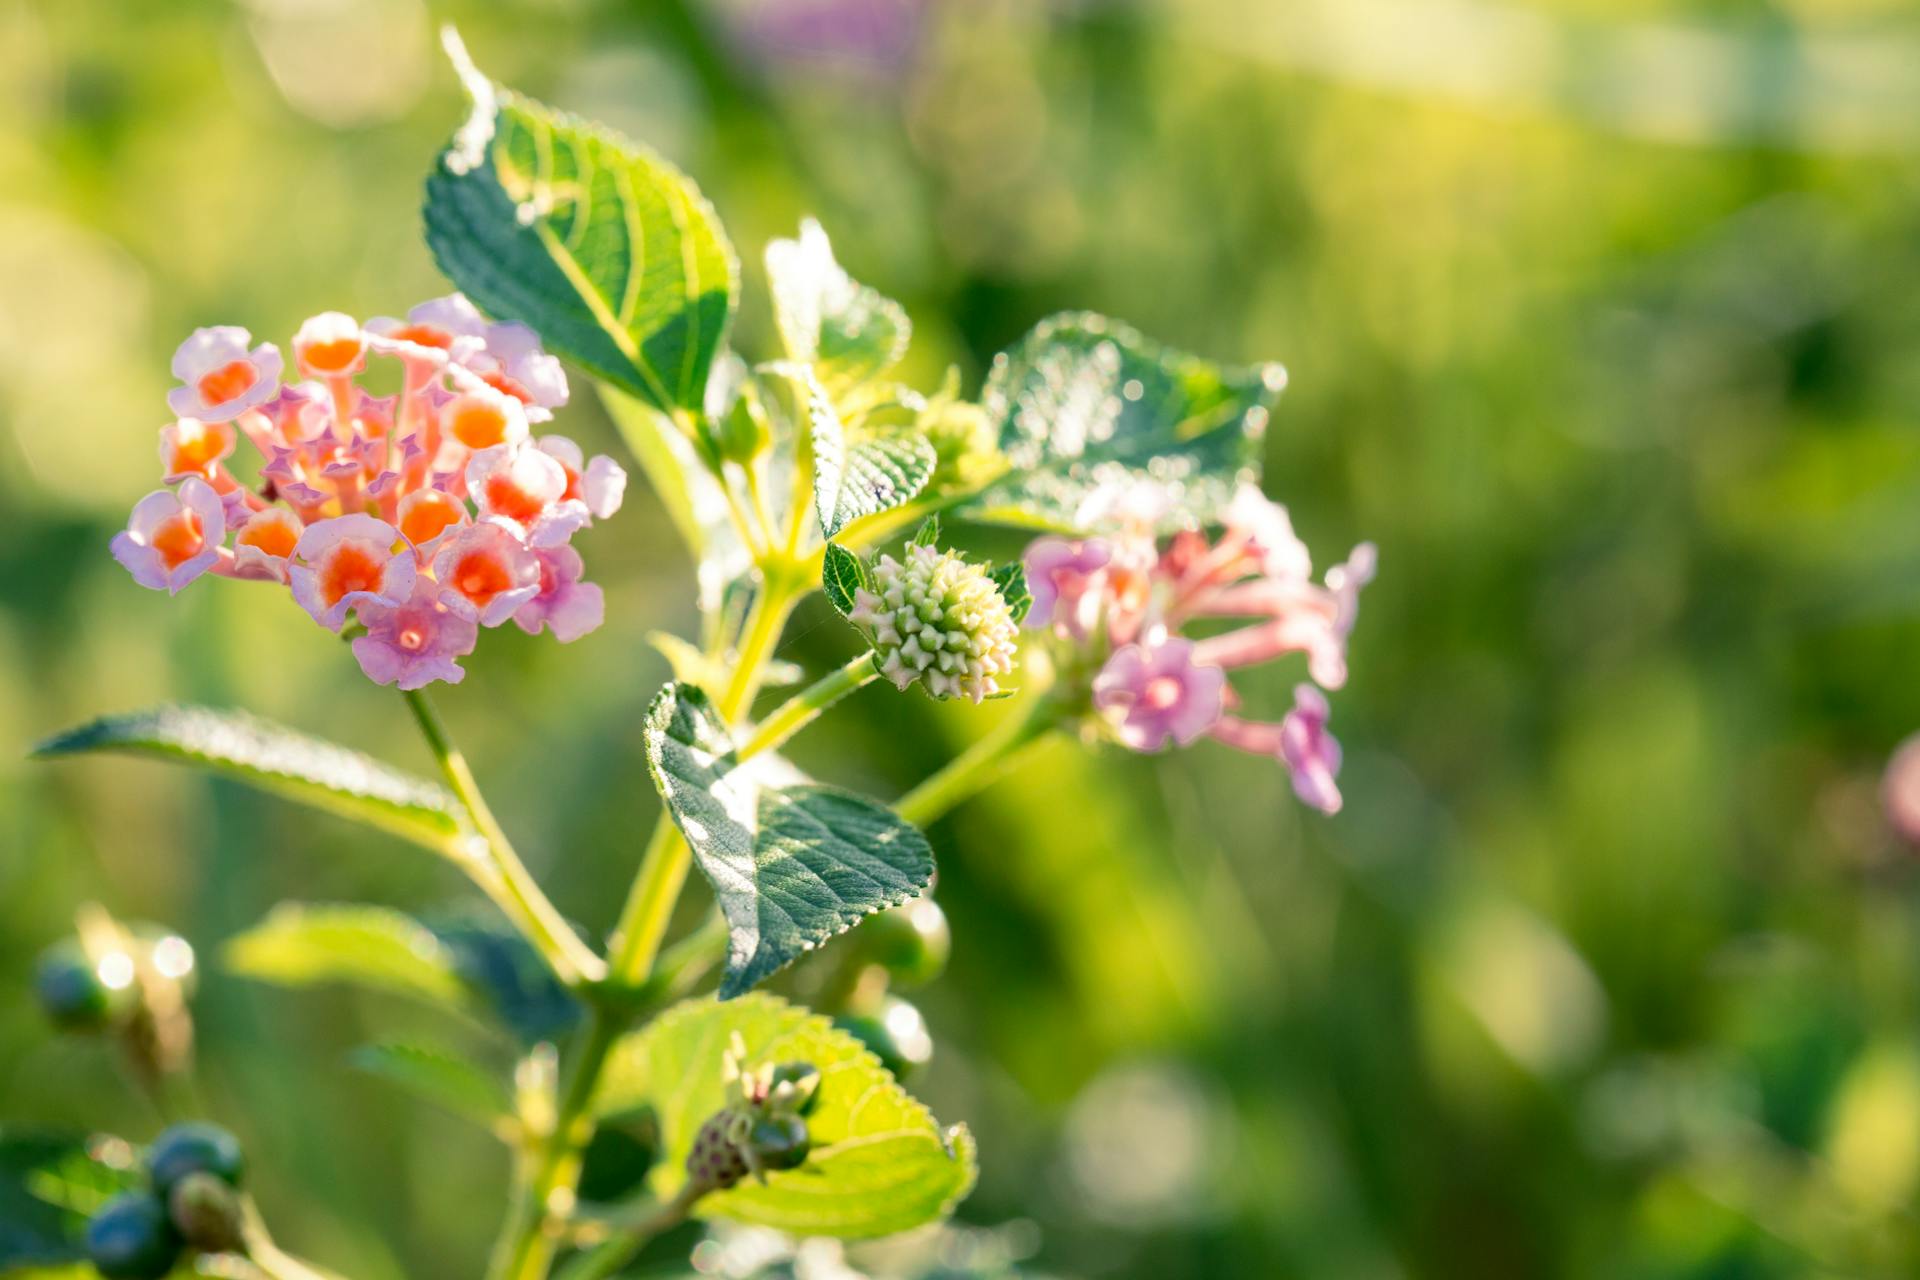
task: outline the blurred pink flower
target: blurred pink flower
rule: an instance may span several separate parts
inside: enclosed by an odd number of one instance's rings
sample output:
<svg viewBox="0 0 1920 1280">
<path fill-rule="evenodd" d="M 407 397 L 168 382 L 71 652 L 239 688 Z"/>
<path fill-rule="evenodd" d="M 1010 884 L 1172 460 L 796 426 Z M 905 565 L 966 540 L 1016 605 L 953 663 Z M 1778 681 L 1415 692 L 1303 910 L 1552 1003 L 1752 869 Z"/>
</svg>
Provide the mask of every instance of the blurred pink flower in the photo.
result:
<svg viewBox="0 0 1920 1280">
<path fill-rule="evenodd" d="M 1098 538 L 1077 542 L 1057 537 L 1044 537 L 1031 544 L 1025 553 L 1024 564 L 1027 586 L 1033 600 L 1025 624 L 1033 629 L 1051 628 L 1064 638 L 1084 639 L 1097 621 L 1102 600 L 1103 572 L 1114 556 L 1110 544 Z"/>
<path fill-rule="evenodd" d="M 1219 667 L 1196 664 L 1193 642 L 1174 636 L 1145 644 L 1128 644 L 1112 653 L 1091 686 L 1094 706 L 1109 721 L 1121 742 L 1136 751 L 1158 751 L 1170 740 L 1186 747 L 1218 721 L 1224 706 L 1226 675 Z"/>
<path fill-rule="evenodd" d="M 1303 802 L 1327 814 L 1337 813 L 1342 805 L 1342 798 L 1335 781 L 1342 759 L 1341 747 L 1326 728 L 1330 712 L 1325 696 L 1311 684 L 1302 683 L 1295 687 L 1295 707 L 1281 722 L 1280 755 L 1290 770 L 1295 791 Z"/>
<path fill-rule="evenodd" d="M 519 608 L 512 620 L 528 634 L 538 635 L 544 626 L 562 643 L 568 643 L 598 628 L 604 620 L 604 595 L 599 585 L 580 581 L 584 566 L 580 554 L 569 545 L 535 551 L 540 571 L 539 592 Z"/>
<path fill-rule="evenodd" d="M 1881 787 L 1881 798 L 1888 821 L 1898 836 L 1909 844 L 1920 846 L 1920 734 L 1914 734 L 1901 743 L 1885 769 Z"/>
</svg>

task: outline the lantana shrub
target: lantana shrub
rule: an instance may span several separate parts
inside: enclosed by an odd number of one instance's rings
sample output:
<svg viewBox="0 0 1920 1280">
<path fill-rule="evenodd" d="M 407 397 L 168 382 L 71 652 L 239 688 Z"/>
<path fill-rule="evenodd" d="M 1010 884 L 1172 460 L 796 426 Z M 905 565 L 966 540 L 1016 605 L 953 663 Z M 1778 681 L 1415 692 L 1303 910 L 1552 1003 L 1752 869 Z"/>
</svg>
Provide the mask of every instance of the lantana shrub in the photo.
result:
<svg viewBox="0 0 1920 1280">
<path fill-rule="evenodd" d="M 755 364 L 729 346 L 740 269 L 718 217 L 687 178 L 644 149 L 494 85 L 448 39 L 474 107 L 427 179 L 425 240 L 456 291 L 386 319 L 317 313 L 281 348 L 234 326 L 200 328 L 179 345 L 155 491 L 138 500 L 110 550 L 141 588 L 254 591 L 338 634 L 367 679 L 399 690 L 443 776 L 435 782 L 236 711 L 174 706 L 98 720 L 42 744 L 42 757 L 115 750 L 198 765 L 380 829 L 452 861 L 497 910 L 431 924 L 376 905 L 284 904 L 222 949 L 229 968 L 267 983 L 371 985 L 502 1026 L 521 1050 L 508 1079 L 450 1045 L 386 1041 L 355 1052 L 354 1063 L 486 1127 L 510 1148 L 515 1188 L 488 1270 L 497 1280 L 614 1275 L 658 1234 L 691 1219 L 846 1242 L 942 1222 L 976 1178 L 971 1135 L 940 1123 L 901 1086 L 934 1041 L 901 989 L 938 976 L 948 944 L 925 826 L 999 776 L 1016 754 L 1053 735 L 1145 753 L 1211 741 L 1271 758 L 1304 803 L 1331 815 L 1342 803 L 1328 697 L 1347 681 L 1346 643 L 1376 556 L 1365 544 L 1318 577 L 1284 510 L 1259 490 L 1259 444 L 1285 380 L 1279 365 L 1234 368 L 1164 348 L 1119 323 L 1085 313 L 1052 317 L 995 360 L 977 400 L 897 379 L 911 327 L 899 304 L 847 276 L 815 222 L 764 257 L 781 351 Z M 493 629 L 579 641 L 606 618 L 574 537 L 620 511 L 626 470 L 548 429 L 568 408 L 571 378 L 588 380 L 692 553 L 703 624 L 697 637 L 656 639 L 675 676 L 636 716 L 662 813 L 645 847 L 603 852 L 638 868 L 617 923 L 596 943 L 560 914 L 525 868 L 427 697 Z M 46 1266 L 83 1258 L 108 1277 L 160 1276 L 195 1255 L 279 1278 L 330 1274 L 277 1248 L 244 1190 L 247 1158 L 223 1129 L 196 1119 L 142 1148 L 115 1138 L 10 1152 L 45 1214 L 16 1233 Z M 183 939 L 88 908 L 35 975 L 40 999 L 60 1026 L 117 1040 L 140 1084 L 176 1110 L 191 1066 L 193 949 Z M 809 779 L 778 754 L 792 736 L 868 684 L 973 704 L 1012 700 L 972 747 L 892 804 Z M 860 641 L 858 657 L 806 684 L 773 657 L 795 603 L 821 589 Z M 1020 561 L 992 566 L 949 545 L 940 519 L 1037 531 Z M 1256 707 L 1235 673 L 1296 655 L 1304 674 L 1287 707 Z M 804 955 L 827 944 L 811 1011 L 761 988 Z M 712 892 L 705 923 L 669 941 L 674 909 L 694 868 Z"/>
</svg>

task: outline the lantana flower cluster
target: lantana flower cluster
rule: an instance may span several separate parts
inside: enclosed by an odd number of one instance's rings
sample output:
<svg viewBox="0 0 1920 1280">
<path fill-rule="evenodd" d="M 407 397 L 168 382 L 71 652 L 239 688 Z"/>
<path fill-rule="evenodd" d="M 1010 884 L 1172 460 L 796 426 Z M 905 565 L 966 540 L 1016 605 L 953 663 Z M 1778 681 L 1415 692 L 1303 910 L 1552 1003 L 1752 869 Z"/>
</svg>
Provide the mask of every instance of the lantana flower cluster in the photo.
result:
<svg viewBox="0 0 1920 1280">
<path fill-rule="evenodd" d="M 1357 613 L 1359 592 L 1375 573 L 1376 549 L 1365 542 L 1315 583 L 1308 550 L 1295 534 L 1285 508 L 1245 484 L 1227 506 L 1218 537 L 1184 529 L 1162 544 L 1153 533 L 1166 515 L 1163 498 L 1143 489 L 1096 495 L 1099 508 L 1083 512 L 1084 523 L 1114 532 L 1084 540 L 1044 537 L 1030 545 L 1024 560 L 1033 601 L 1026 625 L 1050 631 L 1095 669 L 1090 692 L 1095 713 L 1120 743 L 1146 753 L 1207 738 L 1282 762 L 1301 801 L 1328 814 L 1339 810 L 1340 746 L 1327 727 L 1330 711 L 1324 692 L 1340 689 L 1347 679 L 1346 647 Z M 1310 681 L 1296 684 L 1292 708 L 1276 722 L 1247 718 L 1228 673 L 1295 653 L 1305 654 Z M 1222 632 L 1209 625 L 1198 638 L 1184 633 L 1195 624 L 1225 619 L 1235 624 Z"/>
<path fill-rule="evenodd" d="M 292 342 L 293 382 L 278 348 L 230 325 L 197 330 L 176 351 L 171 370 L 181 383 L 167 398 L 176 419 L 160 430 L 159 451 L 166 485 L 138 502 L 111 551 L 142 586 L 176 592 L 205 573 L 282 584 L 319 625 L 337 633 L 356 623 L 352 650 L 369 679 L 408 690 L 464 678 L 458 659 L 475 649 L 479 629 L 507 623 L 569 642 L 601 625 L 605 605 L 600 588 L 586 581 L 572 534 L 619 509 L 627 479 L 607 456 L 588 459 L 566 436 L 533 434 L 569 397 L 565 374 L 531 329 L 516 323 L 490 324 L 458 294 L 416 305 L 403 320 L 324 313 L 305 321 Z M 380 397 L 359 384 L 374 358 L 397 362 L 399 389 Z M 229 467 L 242 436 L 258 455 L 257 480 L 246 484 Z"/>
<path fill-rule="evenodd" d="M 1000 680 L 1013 672 L 1018 630 L 1006 600 L 985 569 L 954 553 L 918 543 L 908 546 L 903 562 L 885 554 L 872 568 L 873 590 L 857 589 L 849 620 L 868 630 L 883 675 L 903 691 L 919 680 L 934 698 L 964 696 L 976 704 L 1001 692 Z"/>
</svg>

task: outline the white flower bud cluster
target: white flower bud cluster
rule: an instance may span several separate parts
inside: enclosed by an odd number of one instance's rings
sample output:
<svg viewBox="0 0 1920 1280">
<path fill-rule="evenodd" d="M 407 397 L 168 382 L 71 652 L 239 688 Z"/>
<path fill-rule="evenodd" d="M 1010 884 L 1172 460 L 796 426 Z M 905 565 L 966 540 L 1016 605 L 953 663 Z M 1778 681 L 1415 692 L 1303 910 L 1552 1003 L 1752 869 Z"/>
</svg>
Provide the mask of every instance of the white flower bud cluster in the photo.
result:
<svg viewBox="0 0 1920 1280">
<path fill-rule="evenodd" d="M 868 630 L 880 661 L 880 672 L 902 690 L 922 679 L 929 693 L 938 698 L 964 696 L 976 703 L 1000 691 L 999 678 L 1011 674 L 1016 654 L 1017 629 L 1007 603 L 983 567 L 925 545 L 909 546 L 904 563 L 883 555 L 871 571 L 877 592 L 859 589 L 848 619 Z"/>
</svg>

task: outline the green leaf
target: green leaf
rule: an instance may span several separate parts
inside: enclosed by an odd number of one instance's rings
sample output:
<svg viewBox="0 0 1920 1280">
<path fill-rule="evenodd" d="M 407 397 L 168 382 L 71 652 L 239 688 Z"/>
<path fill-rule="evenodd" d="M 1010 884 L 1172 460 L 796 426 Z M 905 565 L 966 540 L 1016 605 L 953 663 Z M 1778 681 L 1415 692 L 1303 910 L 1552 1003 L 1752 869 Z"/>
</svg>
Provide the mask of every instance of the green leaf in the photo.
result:
<svg viewBox="0 0 1920 1280">
<path fill-rule="evenodd" d="M 465 1057 L 444 1047 L 409 1042 L 387 1041 L 361 1046 L 349 1055 L 350 1064 L 361 1070 L 384 1078 L 417 1097 L 491 1129 L 512 1113 L 512 1102 L 503 1084 Z"/>
<path fill-rule="evenodd" d="M 797 240 L 776 239 L 767 245 L 765 260 L 779 328 L 789 359 L 814 365 L 825 388 L 837 397 L 880 376 L 903 357 L 910 342 L 911 324 L 900 304 L 851 279 L 834 258 L 828 237 L 817 220 L 804 220 Z"/>
<path fill-rule="evenodd" d="M 460 974 L 457 956 L 428 928 L 404 913 L 372 906 L 281 903 L 258 925 L 228 940 L 223 952 L 228 969 L 250 978 L 293 988 L 341 982 L 401 995 L 466 1012 L 473 1010 L 473 996 Z"/>
<path fill-rule="evenodd" d="M 1015 625 L 1023 622 L 1032 605 L 1032 598 L 1022 563 L 1015 561 L 991 570 L 989 576 L 1006 602 Z"/>
<path fill-rule="evenodd" d="M 824 535 L 831 538 L 852 521 L 905 505 L 926 486 L 938 462 L 932 445 L 920 435 L 901 433 L 873 436 L 850 443 L 835 408 L 822 385 L 809 370 L 806 376 L 811 424 L 816 512 Z"/>
<path fill-rule="evenodd" d="M 647 1102 L 657 1108 L 666 1150 L 653 1176 L 655 1194 L 667 1198 L 685 1181 L 685 1157 L 700 1126 L 725 1103 L 720 1060 L 733 1032 L 742 1035 L 750 1061 L 809 1061 L 822 1073 L 816 1107 L 808 1118 L 813 1151 L 798 1170 L 770 1173 L 764 1185 L 750 1179 L 699 1201 L 695 1212 L 807 1235 L 866 1238 L 908 1230 L 945 1217 L 972 1187 L 976 1172 L 973 1140 L 962 1125 L 943 1131 L 925 1107 L 905 1092 L 864 1046 L 817 1015 L 759 992 L 731 1002 L 689 1001 L 670 1009 L 645 1030 L 624 1040 L 615 1050 L 596 1106 L 607 1113 Z"/>
<path fill-rule="evenodd" d="M 10 1129 L 0 1134 L 0 1271 L 9 1275 L 40 1274 L 15 1268 L 55 1268 L 85 1258 L 83 1239 L 87 1218 L 114 1195 L 134 1188 L 141 1181 L 133 1148 L 118 1139 L 53 1131 Z"/>
<path fill-rule="evenodd" d="M 936 547 L 940 536 L 941 526 L 938 515 L 934 514 L 927 517 L 918 528 L 910 541 L 910 545 L 919 546 Z"/>
<path fill-rule="evenodd" d="M 498 917 L 474 915 L 448 920 L 434 919 L 429 927 L 453 958 L 458 973 L 480 1004 L 526 1046 L 559 1038 L 580 1023 L 585 1011 L 580 1001 L 561 983 L 546 960 L 525 936 Z"/>
<path fill-rule="evenodd" d="M 271 792 L 386 830 L 448 855 L 457 857 L 466 840 L 457 800 L 445 790 L 367 756 L 239 712 L 192 706 L 168 706 L 142 712 L 102 718 L 44 741 L 32 752 L 37 759 L 108 750 L 196 764 L 223 772 Z"/>
<path fill-rule="evenodd" d="M 654 154 L 600 127 L 560 113 L 488 81 L 475 67 L 450 31 L 447 48 L 473 101 L 473 113 L 443 153 L 426 186 L 426 239 L 440 267 L 479 307 L 497 317 L 522 321 L 538 330 L 547 346 L 605 381 L 665 412 L 699 413 L 713 360 L 724 346 L 738 292 L 738 263 L 715 214 L 691 181 Z"/>
<path fill-rule="evenodd" d="M 1211 521 L 1241 482 L 1257 480 L 1260 441 L 1286 378 L 1278 363 L 1234 368 L 1162 347 L 1129 327 L 1096 315 L 1077 313 L 1049 318 L 995 361 L 981 398 L 1011 465 L 1008 475 L 972 502 L 967 510 L 978 518 L 1072 530 L 1089 523 L 1081 508 L 1098 489 L 1147 480 L 1166 488 L 1172 510 L 1183 520 Z"/>
<path fill-rule="evenodd" d="M 844 617 L 855 607 L 855 592 L 861 589 L 871 589 L 871 580 L 866 565 L 858 555 L 836 543 L 829 542 L 825 545 L 822 572 L 823 591 L 834 608 Z"/>
<path fill-rule="evenodd" d="M 732 738 L 704 692 L 696 687 L 669 684 L 656 699 L 647 718 L 646 743 L 653 780 L 715 891 L 729 928 L 729 953 L 720 996 L 733 998 L 815 946 L 861 922 L 867 915 L 914 897 L 931 881 L 932 851 L 921 833 L 882 804 L 850 792 L 811 783 L 776 785 L 763 769 L 736 762 Z"/>
</svg>

